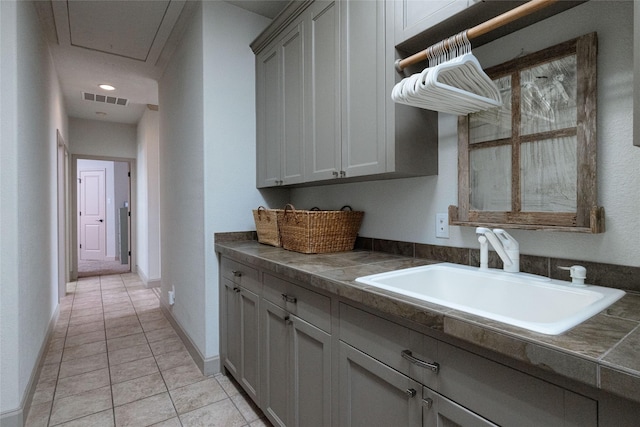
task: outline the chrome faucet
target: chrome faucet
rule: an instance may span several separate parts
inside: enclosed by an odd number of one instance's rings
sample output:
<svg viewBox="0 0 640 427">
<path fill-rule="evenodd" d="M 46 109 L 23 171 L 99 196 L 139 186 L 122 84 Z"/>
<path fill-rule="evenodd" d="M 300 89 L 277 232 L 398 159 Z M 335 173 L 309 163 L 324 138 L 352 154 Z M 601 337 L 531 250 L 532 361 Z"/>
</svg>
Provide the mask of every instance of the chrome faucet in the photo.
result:
<svg viewBox="0 0 640 427">
<path fill-rule="evenodd" d="M 480 246 L 480 270 L 488 270 L 488 252 L 490 243 L 503 261 L 503 269 L 507 272 L 519 272 L 519 243 L 503 229 L 496 229 L 492 230 L 484 227 L 477 227 L 476 232 Z"/>
</svg>

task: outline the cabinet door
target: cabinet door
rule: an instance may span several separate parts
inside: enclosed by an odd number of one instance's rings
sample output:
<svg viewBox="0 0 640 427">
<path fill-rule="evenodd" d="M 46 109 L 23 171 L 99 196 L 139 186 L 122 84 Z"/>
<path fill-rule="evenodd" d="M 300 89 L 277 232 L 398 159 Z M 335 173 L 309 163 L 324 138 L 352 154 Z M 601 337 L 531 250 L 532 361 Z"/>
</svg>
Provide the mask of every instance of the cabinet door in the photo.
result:
<svg viewBox="0 0 640 427">
<path fill-rule="evenodd" d="M 266 300 L 262 299 L 263 343 L 263 376 L 262 408 L 269 420 L 276 426 L 285 426 L 290 424 L 290 407 L 289 403 L 290 395 L 289 391 L 290 347 L 289 316 L 287 312 Z"/>
<path fill-rule="evenodd" d="M 324 180 L 338 177 L 341 166 L 341 149 L 340 66 L 339 7 L 335 1 L 317 1 L 309 8 L 307 21 L 306 74 L 306 116 L 305 167 L 306 181 Z"/>
<path fill-rule="evenodd" d="M 385 2 L 379 1 L 356 0 L 341 2 L 342 86 L 342 168 L 346 177 L 360 176 L 386 172 L 386 122 L 385 107 L 388 95 L 385 89 L 385 81 L 386 69 L 393 65 L 385 63 Z"/>
<path fill-rule="evenodd" d="M 239 294 L 240 321 L 241 331 L 240 329 L 241 356 L 240 382 L 251 398 L 258 404 L 260 350 L 259 339 L 259 296 L 251 291 L 241 287 Z"/>
<path fill-rule="evenodd" d="M 448 344 L 440 342 L 438 346 L 438 354 L 442 361 L 440 373 L 438 392 L 474 412 L 500 425 L 524 427 L 553 426 L 592 427 L 597 425 L 597 402 L 593 400 L 516 370 Z"/>
<path fill-rule="evenodd" d="M 480 0 L 404 0 L 394 2 L 396 6 L 395 21 L 395 36 L 394 41 L 396 45 L 401 43 L 418 34 L 425 31 L 434 26 L 460 12 L 479 1 Z"/>
<path fill-rule="evenodd" d="M 281 127 L 282 119 L 281 104 L 281 84 L 280 51 L 277 45 L 262 52 L 256 59 L 256 94 L 257 148 L 256 152 L 257 158 L 257 187 L 261 188 L 279 185 L 281 178 Z"/>
<path fill-rule="evenodd" d="M 302 182 L 304 178 L 304 151 L 303 147 L 304 135 L 304 39 L 303 22 L 299 22 L 282 40 L 280 46 L 282 61 L 282 112 L 283 116 L 282 129 L 281 171 L 282 184 L 293 184 Z"/>
<path fill-rule="evenodd" d="M 291 316 L 292 324 L 292 358 L 293 404 L 294 425 L 302 427 L 326 427 L 331 425 L 331 335 L 295 316 Z"/>
<path fill-rule="evenodd" d="M 238 294 L 241 289 L 227 278 L 223 279 L 224 289 L 223 327 L 226 332 L 223 334 L 224 346 L 224 365 L 231 374 L 236 378 L 240 378 L 241 354 L 241 327 L 239 298 Z"/>
<path fill-rule="evenodd" d="M 420 408 L 420 399 L 418 395 L 422 387 L 417 382 L 344 343 L 340 341 L 340 382 L 339 386 L 340 400 L 340 426 L 404 426 L 409 427 L 422 425 L 422 416 Z"/>
<path fill-rule="evenodd" d="M 426 387 L 423 387 L 422 407 L 423 409 L 423 427 L 496 427 L 498 426 L 450 400 L 442 396 Z"/>
</svg>

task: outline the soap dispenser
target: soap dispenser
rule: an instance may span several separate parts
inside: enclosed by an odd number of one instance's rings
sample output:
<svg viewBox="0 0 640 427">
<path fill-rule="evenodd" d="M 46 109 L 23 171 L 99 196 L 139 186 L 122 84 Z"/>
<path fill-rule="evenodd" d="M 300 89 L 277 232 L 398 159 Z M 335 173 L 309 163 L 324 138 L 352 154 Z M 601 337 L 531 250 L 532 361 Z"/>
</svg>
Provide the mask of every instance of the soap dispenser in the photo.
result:
<svg viewBox="0 0 640 427">
<path fill-rule="evenodd" d="M 572 284 L 580 286 L 585 286 L 584 282 L 586 278 L 586 268 L 582 266 L 578 265 L 574 265 L 570 267 L 559 266 L 558 268 L 562 270 L 566 270 L 570 272 L 570 276 L 572 279 Z"/>
</svg>

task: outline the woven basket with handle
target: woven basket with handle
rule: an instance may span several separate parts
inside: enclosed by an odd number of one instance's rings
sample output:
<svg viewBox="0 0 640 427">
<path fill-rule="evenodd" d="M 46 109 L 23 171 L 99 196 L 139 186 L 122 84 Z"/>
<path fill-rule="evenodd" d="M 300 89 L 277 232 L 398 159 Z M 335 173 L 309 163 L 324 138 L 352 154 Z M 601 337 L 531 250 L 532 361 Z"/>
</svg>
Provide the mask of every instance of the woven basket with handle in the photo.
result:
<svg viewBox="0 0 640 427">
<path fill-rule="evenodd" d="M 364 215 L 363 211 L 353 211 L 348 205 L 337 211 L 307 210 L 297 210 L 290 204 L 286 204 L 285 209 L 278 212 L 278 219 L 282 248 L 302 253 L 325 253 L 347 251 L 352 250 Z"/>
<path fill-rule="evenodd" d="M 282 209 L 267 209 L 263 206 L 259 206 L 258 209 L 253 210 L 253 214 L 258 240 L 261 244 L 262 243 L 277 247 L 281 247 L 280 233 L 279 231 L 277 213 Z"/>
</svg>

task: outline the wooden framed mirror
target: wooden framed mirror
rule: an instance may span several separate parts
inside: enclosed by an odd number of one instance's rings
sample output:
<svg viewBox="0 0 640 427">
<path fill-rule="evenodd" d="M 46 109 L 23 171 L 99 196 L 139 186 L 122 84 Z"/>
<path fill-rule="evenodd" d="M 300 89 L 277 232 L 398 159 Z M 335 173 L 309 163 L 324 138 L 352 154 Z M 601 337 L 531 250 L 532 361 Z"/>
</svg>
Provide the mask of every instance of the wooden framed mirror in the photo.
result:
<svg viewBox="0 0 640 427">
<path fill-rule="evenodd" d="M 486 71 L 500 89 L 503 102 L 502 107 L 462 116 L 458 120 L 458 206 L 449 207 L 449 222 L 453 225 L 552 230 L 592 233 L 604 233 L 604 209 L 597 206 L 596 157 L 596 70 L 597 38 L 595 32 L 580 37 L 490 68 Z"/>
</svg>

